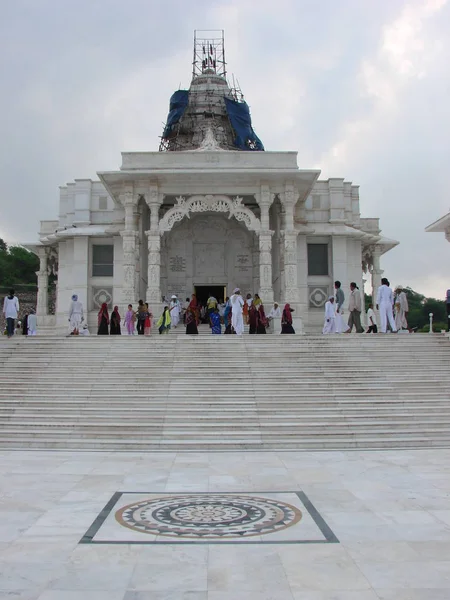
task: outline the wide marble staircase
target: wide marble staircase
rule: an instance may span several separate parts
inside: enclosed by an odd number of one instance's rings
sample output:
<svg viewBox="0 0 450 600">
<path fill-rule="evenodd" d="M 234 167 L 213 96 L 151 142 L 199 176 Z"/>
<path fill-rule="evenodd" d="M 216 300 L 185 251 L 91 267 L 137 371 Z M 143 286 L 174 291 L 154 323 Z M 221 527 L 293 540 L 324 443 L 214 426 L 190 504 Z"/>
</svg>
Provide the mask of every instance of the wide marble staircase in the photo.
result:
<svg viewBox="0 0 450 600">
<path fill-rule="evenodd" d="M 430 447 L 450 447 L 450 340 L 440 335 L 248 336 L 212 336 L 205 327 L 197 338 L 174 332 L 166 336 L 64 338 L 48 337 L 0 339 L 0 448 L 108 449 L 113 450 L 198 449 L 324 449 Z"/>
</svg>

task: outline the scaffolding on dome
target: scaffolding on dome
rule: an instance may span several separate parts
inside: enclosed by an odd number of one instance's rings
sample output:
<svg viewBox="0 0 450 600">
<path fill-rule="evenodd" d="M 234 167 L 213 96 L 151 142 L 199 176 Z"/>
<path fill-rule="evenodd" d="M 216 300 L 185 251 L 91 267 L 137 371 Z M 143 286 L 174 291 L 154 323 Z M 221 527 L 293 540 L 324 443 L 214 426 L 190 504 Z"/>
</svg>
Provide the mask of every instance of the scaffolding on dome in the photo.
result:
<svg viewBox="0 0 450 600">
<path fill-rule="evenodd" d="M 226 78 L 225 46 L 224 45 L 224 30 L 194 30 L 194 37 L 193 73 L 192 73 L 193 79 L 201 75 L 210 74 L 218 75 Z"/>
<path fill-rule="evenodd" d="M 238 81 L 232 75 L 232 85 L 227 81 L 224 44 L 224 31 L 195 30 L 194 35 L 194 54 L 192 80 L 189 90 L 178 90 L 171 95 L 168 117 L 160 141 L 159 151 L 175 151 L 192 150 L 200 148 L 207 132 L 211 130 L 219 147 L 224 150 L 240 150 L 261 151 L 265 149 L 252 127 L 249 108 L 245 100 Z"/>
</svg>

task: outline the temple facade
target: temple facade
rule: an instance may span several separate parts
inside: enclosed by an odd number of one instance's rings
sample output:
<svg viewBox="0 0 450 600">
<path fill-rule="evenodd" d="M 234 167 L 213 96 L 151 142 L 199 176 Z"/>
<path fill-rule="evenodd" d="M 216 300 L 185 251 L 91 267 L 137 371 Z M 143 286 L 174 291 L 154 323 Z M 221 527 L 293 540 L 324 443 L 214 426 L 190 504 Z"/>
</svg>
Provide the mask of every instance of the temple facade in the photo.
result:
<svg viewBox="0 0 450 600">
<path fill-rule="evenodd" d="M 195 39 L 194 66 L 190 89 L 176 91 L 171 99 L 169 116 L 163 132 L 159 152 L 124 152 L 119 170 L 98 173 L 99 180 L 77 179 L 60 188 L 59 217 L 52 221 L 41 221 L 38 244 L 27 244 L 41 259 L 37 313 L 42 327 L 61 332 L 67 329 L 67 314 L 72 294 L 77 293 L 88 314 L 88 322 L 95 327 L 99 304 L 119 305 L 123 315 L 125 307 L 141 298 L 149 303 L 154 314 L 160 311 L 166 298 L 175 293 L 182 300 L 195 292 L 201 299 L 212 293 L 219 298 L 226 298 L 238 286 L 244 294 L 258 292 L 268 310 L 274 299 L 281 304 L 289 302 L 295 310 L 297 331 L 319 332 L 323 321 L 323 306 L 333 290 L 333 280 L 340 279 L 345 292 L 352 280 L 363 286 L 365 278 L 370 278 L 374 289 L 381 283 L 380 257 L 398 243 L 381 236 L 378 218 L 361 218 L 359 187 L 341 177 L 320 181 L 320 170 L 298 168 L 296 152 L 268 152 L 252 128 L 249 109 L 240 91 L 229 87 L 217 37 Z M 57 273 L 56 315 L 48 315 L 48 280 L 50 272 Z"/>
</svg>

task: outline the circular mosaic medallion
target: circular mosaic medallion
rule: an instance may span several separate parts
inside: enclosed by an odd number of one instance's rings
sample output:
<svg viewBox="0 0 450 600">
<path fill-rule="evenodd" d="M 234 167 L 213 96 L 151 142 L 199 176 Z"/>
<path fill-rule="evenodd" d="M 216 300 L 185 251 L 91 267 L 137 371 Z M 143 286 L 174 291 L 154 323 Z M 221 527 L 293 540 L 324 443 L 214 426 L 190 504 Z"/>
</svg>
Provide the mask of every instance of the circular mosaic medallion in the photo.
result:
<svg viewBox="0 0 450 600">
<path fill-rule="evenodd" d="M 122 525 L 139 532 L 171 537 L 208 539 L 240 538 L 268 534 L 285 529 L 299 522 L 302 517 L 301 511 L 296 507 L 278 500 L 251 496 L 241 496 L 218 494 L 197 494 L 193 495 L 175 495 L 143 500 L 126 506 L 118 510 L 115 515 L 117 521 Z"/>
</svg>

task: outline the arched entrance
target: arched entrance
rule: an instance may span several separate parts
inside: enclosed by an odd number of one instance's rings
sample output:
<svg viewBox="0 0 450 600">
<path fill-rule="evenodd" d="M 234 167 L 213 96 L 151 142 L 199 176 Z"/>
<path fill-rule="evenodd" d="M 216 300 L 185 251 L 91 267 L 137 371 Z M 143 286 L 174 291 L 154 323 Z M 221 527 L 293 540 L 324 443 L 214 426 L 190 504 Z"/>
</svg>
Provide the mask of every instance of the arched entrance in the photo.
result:
<svg viewBox="0 0 450 600">
<path fill-rule="evenodd" d="M 161 293 L 167 298 L 174 294 L 183 300 L 195 291 L 201 296 L 212 293 L 220 299 L 230 294 L 236 286 L 244 292 L 259 290 L 259 270 L 257 236 L 246 228 L 243 223 L 209 211 L 202 212 L 190 218 L 177 222 L 170 231 L 163 235 L 161 253 Z"/>
</svg>

